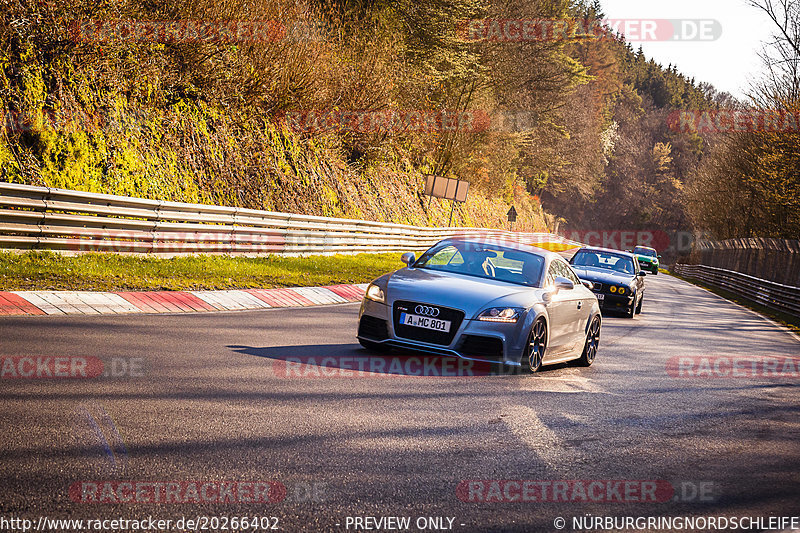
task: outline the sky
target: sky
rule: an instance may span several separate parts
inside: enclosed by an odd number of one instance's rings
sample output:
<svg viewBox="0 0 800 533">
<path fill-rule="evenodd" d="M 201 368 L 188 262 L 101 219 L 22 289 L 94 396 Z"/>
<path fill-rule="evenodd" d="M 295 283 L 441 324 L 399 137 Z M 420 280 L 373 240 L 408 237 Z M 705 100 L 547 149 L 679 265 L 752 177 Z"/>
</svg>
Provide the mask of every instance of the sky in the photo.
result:
<svg viewBox="0 0 800 533">
<path fill-rule="evenodd" d="M 607 18 L 628 20 L 678 19 L 684 21 L 717 20 L 722 33 L 717 40 L 654 41 L 630 40 L 635 50 L 641 45 L 646 56 L 666 66 L 671 63 L 677 66 L 678 70 L 689 77 L 694 77 L 697 82 L 710 82 L 720 91 L 726 91 L 739 98 L 744 98 L 752 80 L 757 80 L 763 69 L 758 54 L 764 42 L 769 41 L 772 30 L 771 23 L 763 12 L 747 5 L 744 0 L 600 0 Z M 638 26 L 632 25 L 628 27 L 633 37 L 637 37 Z M 686 27 L 688 34 L 696 24 L 688 22 Z"/>
</svg>

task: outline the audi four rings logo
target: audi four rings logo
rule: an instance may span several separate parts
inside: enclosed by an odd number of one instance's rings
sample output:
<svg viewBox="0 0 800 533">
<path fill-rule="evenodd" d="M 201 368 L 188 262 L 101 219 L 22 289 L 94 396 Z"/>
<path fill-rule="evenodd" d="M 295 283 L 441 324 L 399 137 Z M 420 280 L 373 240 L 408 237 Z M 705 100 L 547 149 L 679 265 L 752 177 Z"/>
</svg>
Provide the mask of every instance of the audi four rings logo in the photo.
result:
<svg viewBox="0 0 800 533">
<path fill-rule="evenodd" d="M 440 309 L 432 307 L 419 305 L 415 307 L 415 312 L 420 315 L 423 315 L 432 317 L 436 317 L 440 314 Z"/>
</svg>

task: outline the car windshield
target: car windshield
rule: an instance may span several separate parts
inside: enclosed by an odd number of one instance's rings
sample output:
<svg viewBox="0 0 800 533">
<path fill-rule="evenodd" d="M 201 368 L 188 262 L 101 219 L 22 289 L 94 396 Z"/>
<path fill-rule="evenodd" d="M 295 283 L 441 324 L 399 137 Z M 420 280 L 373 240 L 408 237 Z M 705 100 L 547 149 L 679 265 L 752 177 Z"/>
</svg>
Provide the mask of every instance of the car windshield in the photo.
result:
<svg viewBox="0 0 800 533">
<path fill-rule="evenodd" d="M 657 255 L 656 251 L 652 249 L 648 248 L 637 247 L 632 251 L 636 254 L 652 257 L 656 257 Z"/>
<path fill-rule="evenodd" d="M 538 287 L 541 281 L 544 262 L 544 258 L 538 255 L 499 246 L 477 243 L 451 243 L 435 247 L 429 250 L 415 263 L 414 267 L 462 274 L 523 285 Z"/>
<path fill-rule="evenodd" d="M 579 251 L 573 258 L 572 263 L 575 266 L 584 266 L 612 270 L 623 273 L 634 274 L 634 265 L 633 260 L 629 257 L 609 252 L 597 251 L 587 251 Z"/>
</svg>

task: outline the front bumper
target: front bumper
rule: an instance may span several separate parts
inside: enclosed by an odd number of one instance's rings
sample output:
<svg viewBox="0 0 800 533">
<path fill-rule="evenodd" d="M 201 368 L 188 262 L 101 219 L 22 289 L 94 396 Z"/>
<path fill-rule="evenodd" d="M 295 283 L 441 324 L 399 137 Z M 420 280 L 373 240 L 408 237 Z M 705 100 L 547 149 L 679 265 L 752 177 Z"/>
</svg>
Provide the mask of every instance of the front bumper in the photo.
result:
<svg viewBox="0 0 800 533">
<path fill-rule="evenodd" d="M 392 306 L 364 298 L 362 302 L 359 318 L 359 327 L 358 338 L 369 342 L 441 355 L 453 356 L 468 360 L 519 366 L 525 340 L 523 335 L 525 319 L 524 315 L 514 324 L 483 322 L 466 317 L 461 323 L 449 344 L 439 344 L 402 337 L 395 332 L 394 321 L 392 316 Z"/>
<path fill-rule="evenodd" d="M 651 272 L 657 272 L 659 268 L 659 263 L 651 262 L 649 261 L 639 260 L 639 263 L 642 269 L 647 270 Z"/>
<path fill-rule="evenodd" d="M 599 302 L 601 309 L 606 310 L 614 310 L 627 309 L 632 305 L 634 298 L 634 294 L 629 292 L 625 295 L 622 295 L 610 293 L 603 293 L 603 300 Z"/>
</svg>

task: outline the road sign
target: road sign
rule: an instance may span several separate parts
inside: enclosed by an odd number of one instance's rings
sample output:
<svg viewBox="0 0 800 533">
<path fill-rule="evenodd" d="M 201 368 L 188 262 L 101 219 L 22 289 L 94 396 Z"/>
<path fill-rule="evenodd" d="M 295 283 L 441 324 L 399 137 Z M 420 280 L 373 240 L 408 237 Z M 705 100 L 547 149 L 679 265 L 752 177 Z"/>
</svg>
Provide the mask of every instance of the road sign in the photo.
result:
<svg viewBox="0 0 800 533">
<path fill-rule="evenodd" d="M 454 207 L 456 202 L 464 203 L 466 201 L 469 188 L 469 182 L 461 180 L 446 178 L 432 175 L 427 177 L 424 192 L 424 194 L 429 196 L 429 207 L 430 205 L 430 199 L 434 197 L 452 200 L 450 219 L 447 226 L 451 226 Z"/>
<path fill-rule="evenodd" d="M 512 223 L 516 221 L 517 217 L 517 212 L 513 204 L 507 214 L 509 222 L 511 222 Z"/>
<path fill-rule="evenodd" d="M 469 188 L 469 182 L 437 176 L 428 176 L 426 182 L 424 194 L 429 196 L 447 199 L 463 203 L 466 200 Z"/>
</svg>

